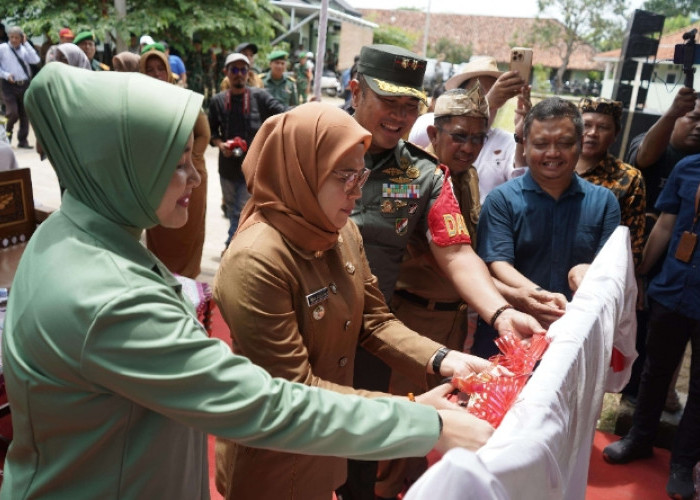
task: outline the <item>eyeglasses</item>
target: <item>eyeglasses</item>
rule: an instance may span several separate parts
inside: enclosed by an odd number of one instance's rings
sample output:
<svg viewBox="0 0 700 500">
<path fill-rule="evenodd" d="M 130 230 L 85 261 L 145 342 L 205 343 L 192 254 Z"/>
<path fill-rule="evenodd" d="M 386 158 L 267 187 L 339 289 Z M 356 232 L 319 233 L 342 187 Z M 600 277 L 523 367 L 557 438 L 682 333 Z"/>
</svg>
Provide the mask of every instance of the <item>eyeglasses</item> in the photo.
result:
<svg viewBox="0 0 700 500">
<path fill-rule="evenodd" d="M 351 193 L 356 187 L 362 188 L 366 182 L 371 171 L 367 168 L 364 168 L 360 171 L 331 171 L 334 175 L 343 180 L 345 184 L 344 191 L 347 194 Z"/>
<path fill-rule="evenodd" d="M 449 132 L 438 126 L 438 130 L 447 133 L 452 139 L 455 143 L 462 144 L 466 144 L 468 143 L 474 146 L 482 146 L 486 142 L 487 138 L 486 134 L 465 134 Z"/>
<path fill-rule="evenodd" d="M 235 75 L 239 74 L 244 75 L 248 73 L 249 69 L 246 67 L 241 67 L 231 66 L 228 71 Z"/>
</svg>

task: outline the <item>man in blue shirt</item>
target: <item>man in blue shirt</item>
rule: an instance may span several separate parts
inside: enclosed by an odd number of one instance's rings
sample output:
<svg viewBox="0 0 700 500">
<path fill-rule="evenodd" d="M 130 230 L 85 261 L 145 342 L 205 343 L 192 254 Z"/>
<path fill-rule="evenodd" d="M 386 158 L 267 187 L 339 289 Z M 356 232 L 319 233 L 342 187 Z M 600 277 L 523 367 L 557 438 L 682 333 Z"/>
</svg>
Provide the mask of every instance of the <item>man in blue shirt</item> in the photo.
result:
<svg viewBox="0 0 700 500">
<path fill-rule="evenodd" d="M 161 43 L 165 49 L 165 52 L 168 57 L 168 59 L 172 72 L 178 76 L 177 86 L 178 85 L 184 88 L 187 88 L 187 73 L 185 65 L 182 59 L 177 55 L 171 54 L 169 49 L 169 45 L 165 41 L 161 41 Z"/>
<path fill-rule="evenodd" d="M 694 497 L 693 468 L 700 459 L 700 254 L 696 244 L 700 202 L 700 155 L 692 155 L 681 160 L 672 171 L 656 203 L 656 210 L 661 212 L 645 247 L 638 273 L 645 275 L 669 246 L 661 270 L 653 279 L 648 289 L 650 308 L 647 338 L 647 355 L 642 375 L 632 427 L 625 437 L 605 448 L 604 457 L 609 463 L 620 464 L 651 456 L 653 443 L 672 377 L 683 356 L 689 339 L 691 344 L 691 368 L 688 398 L 675 438 L 670 461 L 670 475 L 666 490 L 672 498 L 689 499 Z"/>
<path fill-rule="evenodd" d="M 478 252 L 498 282 L 499 290 L 515 308 L 534 316 L 545 328 L 562 315 L 591 262 L 620 222 L 620 206 L 611 191 L 583 180 L 574 173 L 580 152 L 583 128 L 581 115 L 575 105 L 559 98 L 549 98 L 542 101 L 532 108 L 524 120 L 523 141 L 529 171 L 524 175 L 499 186 L 488 195 L 482 209 L 477 230 Z M 496 334 L 483 323 L 477 331 L 472 352 L 485 357 L 498 352 L 493 340 Z"/>
</svg>

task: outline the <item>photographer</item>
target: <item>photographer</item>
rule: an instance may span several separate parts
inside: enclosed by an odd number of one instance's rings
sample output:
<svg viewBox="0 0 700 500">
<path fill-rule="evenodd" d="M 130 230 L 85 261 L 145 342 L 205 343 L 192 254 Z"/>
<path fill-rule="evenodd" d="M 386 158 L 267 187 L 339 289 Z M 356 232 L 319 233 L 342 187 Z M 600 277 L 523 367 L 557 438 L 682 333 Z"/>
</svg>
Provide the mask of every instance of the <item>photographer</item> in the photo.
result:
<svg viewBox="0 0 700 500">
<path fill-rule="evenodd" d="M 226 56 L 225 69 L 230 88 L 213 96 L 209 109 L 209 121 L 211 132 L 211 144 L 219 149 L 219 172 L 226 215 L 231 223 L 226 241 L 227 247 L 236 230 L 241 211 L 250 196 L 247 190 L 241 167 L 247 151 L 263 121 L 269 117 L 285 111 L 286 107 L 262 89 L 250 87 L 246 85 L 250 64 L 246 56 L 239 53 L 233 53 Z"/>
</svg>

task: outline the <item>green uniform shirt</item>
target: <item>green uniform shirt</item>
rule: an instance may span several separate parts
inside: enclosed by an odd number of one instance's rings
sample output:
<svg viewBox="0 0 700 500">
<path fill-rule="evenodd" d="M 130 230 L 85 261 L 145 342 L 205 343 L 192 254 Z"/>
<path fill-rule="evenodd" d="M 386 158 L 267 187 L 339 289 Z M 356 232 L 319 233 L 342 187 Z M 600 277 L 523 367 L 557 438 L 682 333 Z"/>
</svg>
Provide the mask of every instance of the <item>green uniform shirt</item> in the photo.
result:
<svg viewBox="0 0 700 500">
<path fill-rule="evenodd" d="M 269 72 L 263 78 L 264 88 L 274 97 L 287 107 L 296 106 L 298 102 L 296 86 L 296 82 L 292 78 L 285 74 L 282 79 L 276 80 L 272 78 Z"/>
<path fill-rule="evenodd" d="M 351 217 L 360 229 L 367 255 L 372 271 L 378 278 L 380 288 L 387 302 L 391 300 L 399 271 L 399 267 L 410 239 L 415 232 L 425 235 L 428 229 L 427 217 L 428 211 L 440 193 L 444 177 L 441 170 L 437 169 L 438 160 L 416 146 L 401 140 L 394 150 L 378 155 L 365 155 L 365 165 L 372 170 L 369 178 L 362 190 L 362 197 L 357 201 Z"/>
</svg>

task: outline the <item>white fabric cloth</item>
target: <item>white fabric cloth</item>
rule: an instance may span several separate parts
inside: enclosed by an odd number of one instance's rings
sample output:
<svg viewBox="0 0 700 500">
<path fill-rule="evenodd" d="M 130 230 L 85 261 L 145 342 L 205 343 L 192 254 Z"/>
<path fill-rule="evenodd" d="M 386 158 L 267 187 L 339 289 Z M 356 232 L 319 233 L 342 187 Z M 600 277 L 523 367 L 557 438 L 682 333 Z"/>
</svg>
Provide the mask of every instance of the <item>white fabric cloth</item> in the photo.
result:
<svg viewBox="0 0 700 500">
<path fill-rule="evenodd" d="M 414 484 L 406 496 L 406 500 L 414 500 L 431 497 L 446 500 L 469 498 L 465 492 L 477 491 L 485 492 L 473 498 L 533 500 L 554 499 L 580 500 L 585 497 L 589 462 L 596 422 L 601 410 L 605 390 L 618 390 L 628 378 L 636 353 L 634 349 L 636 330 L 634 308 L 636 292 L 628 228 L 620 226 L 613 234 L 592 265 L 563 317 L 553 324 L 548 333 L 552 342 L 536 371 L 487 444 L 475 454 L 465 450 L 447 454 Z M 625 355 L 625 368 L 614 374 L 609 367 L 613 345 Z"/>
<path fill-rule="evenodd" d="M 479 178 L 480 201 L 482 205 L 489 192 L 501 184 L 526 172 L 527 167 L 514 168 L 514 160 L 516 144 L 512 133 L 498 128 L 490 128 L 487 134 L 487 139 L 474 165 L 477 170 Z"/>
</svg>

